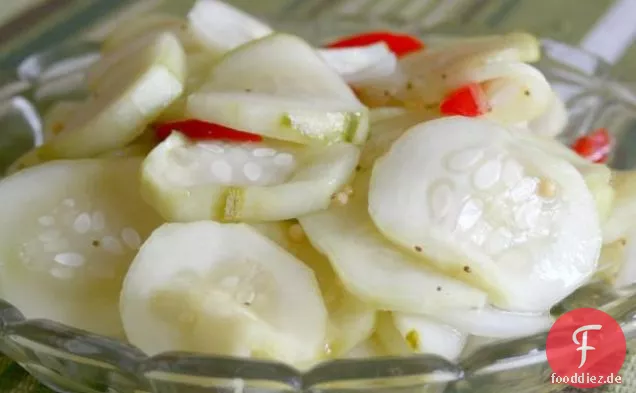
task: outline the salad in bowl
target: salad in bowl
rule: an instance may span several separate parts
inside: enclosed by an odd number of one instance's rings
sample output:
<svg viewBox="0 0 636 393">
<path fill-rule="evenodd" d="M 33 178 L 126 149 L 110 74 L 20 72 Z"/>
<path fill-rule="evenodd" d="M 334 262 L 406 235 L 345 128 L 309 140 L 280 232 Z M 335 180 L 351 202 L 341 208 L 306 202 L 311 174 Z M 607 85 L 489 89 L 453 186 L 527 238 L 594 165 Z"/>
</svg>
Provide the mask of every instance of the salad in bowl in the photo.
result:
<svg viewBox="0 0 636 393">
<path fill-rule="evenodd" d="M 328 361 L 430 355 L 450 364 L 483 345 L 545 333 L 554 322 L 553 307 L 584 286 L 601 280 L 622 289 L 636 281 L 636 260 L 630 256 L 636 209 L 636 176 L 630 171 L 615 171 L 606 165 L 614 141 L 607 129 L 592 130 L 569 146 L 558 140 L 569 120 L 564 104 L 535 63 L 541 55 L 540 41 L 525 32 L 457 39 L 432 45 L 400 32 L 376 31 L 346 37 L 318 46 L 293 35 L 275 30 L 253 17 L 216 0 L 198 0 L 185 19 L 159 13 L 116 28 L 103 43 L 100 57 L 83 75 L 91 94 L 86 99 L 58 102 L 45 114 L 43 142 L 17 160 L 0 183 L 0 295 L 29 319 L 45 319 L 125 343 L 147 356 L 184 352 L 279 363 L 300 371 L 316 369 Z"/>
</svg>

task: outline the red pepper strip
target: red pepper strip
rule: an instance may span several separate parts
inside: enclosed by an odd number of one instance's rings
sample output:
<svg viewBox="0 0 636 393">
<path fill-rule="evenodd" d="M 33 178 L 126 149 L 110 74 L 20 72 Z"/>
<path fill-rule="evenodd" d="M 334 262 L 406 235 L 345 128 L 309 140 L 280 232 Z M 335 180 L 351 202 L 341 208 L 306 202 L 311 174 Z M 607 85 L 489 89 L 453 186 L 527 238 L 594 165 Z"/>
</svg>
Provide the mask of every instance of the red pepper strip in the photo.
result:
<svg viewBox="0 0 636 393">
<path fill-rule="evenodd" d="M 194 119 L 172 122 L 159 124 L 154 126 L 157 138 L 164 141 L 174 130 L 180 132 L 192 139 L 201 140 L 209 139 L 218 140 L 224 140 L 246 142 L 257 142 L 262 141 L 262 137 L 258 135 L 236 130 L 231 128 L 216 124 Z"/>
<path fill-rule="evenodd" d="M 612 139 L 606 128 L 600 128 L 576 140 L 572 146 L 573 150 L 583 157 L 595 163 L 602 163 L 606 162 L 610 152 Z"/>
<path fill-rule="evenodd" d="M 383 41 L 396 56 L 401 57 L 412 52 L 422 50 L 425 46 L 418 38 L 408 35 L 385 31 L 380 31 L 376 32 L 370 32 L 342 38 L 327 45 L 328 48 L 342 48 L 362 46 L 366 46 L 379 43 Z"/>
<path fill-rule="evenodd" d="M 444 98 L 440 104 L 440 110 L 443 115 L 449 115 L 447 116 L 457 115 L 469 117 L 476 117 L 484 114 L 491 110 L 486 94 L 478 83 L 470 83 L 459 88 L 451 92 Z"/>
</svg>

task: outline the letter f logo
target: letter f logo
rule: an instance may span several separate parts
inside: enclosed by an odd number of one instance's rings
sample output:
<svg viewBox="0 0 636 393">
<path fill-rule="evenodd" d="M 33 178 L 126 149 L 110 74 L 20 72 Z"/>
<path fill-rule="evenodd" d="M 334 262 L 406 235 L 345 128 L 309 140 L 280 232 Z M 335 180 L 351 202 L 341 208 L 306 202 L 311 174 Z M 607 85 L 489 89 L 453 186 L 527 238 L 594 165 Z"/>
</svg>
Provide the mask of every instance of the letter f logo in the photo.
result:
<svg viewBox="0 0 636 393">
<path fill-rule="evenodd" d="M 596 325 L 586 325 L 579 328 L 575 330 L 572 336 L 572 339 L 575 344 L 580 345 L 577 349 L 577 351 L 581 351 L 581 362 L 578 368 L 580 368 L 586 363 L 586 359 L 587 351 L 591 350 L 595 350 L 596 348 L 587 345 L 588 339 L 588 330 L 601 330 L 602 325 L 598 324 Z M 580 343 L 577 337 L 582 332 L 582 339 Z"/>
</svg>

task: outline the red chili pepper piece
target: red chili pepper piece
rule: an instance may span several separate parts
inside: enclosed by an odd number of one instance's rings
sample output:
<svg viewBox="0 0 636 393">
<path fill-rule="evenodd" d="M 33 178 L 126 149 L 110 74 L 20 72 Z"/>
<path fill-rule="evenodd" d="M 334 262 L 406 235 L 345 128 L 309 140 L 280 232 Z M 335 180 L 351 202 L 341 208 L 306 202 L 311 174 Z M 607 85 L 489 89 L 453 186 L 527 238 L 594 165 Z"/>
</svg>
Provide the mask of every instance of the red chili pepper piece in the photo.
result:
<svg viewBox="0 0 636 393">
<path fill-rule="evenodd" d="M 258 135 L 236 130 L 231 128 L 216 124 L 194 119 L 172 122 L 159 124 L 154 126 L 157 138 L 162 141 L 169 136 L 174 130 L 180 132 L 192 139 L 201 140 L 211 139 L 216 140 L 225 140 L 245 142 L 257 142 L 262 141 L 262 137 Z"/>
<path fill-rule="evenodd" d="M 395 55 L 400 57 L 412 52 L 424 49 L 425 45 L 417 38 L 409 35 L 385 31 L 378 31 L 376 32 L 371 32 L 345 37 L 338 40 L 327 45 L 328 48 L 342 48 L 362 46 L 367 46 L 379 43 L 384 42 Z"/>
<path fill-rule="evenodd" d="M 572 146 L 573 150 L 583 157 L 593 162 L 598 163 L 606 162 L 610 152 L 612 139 L 606 128 L 600 128 L 576 140 Z"/>
<path fill-rule="evenodd" d="M 453 115 L 457 115 L 469 117 L 476 117 L 488 112 L 491 109 L 486 95 L 481 86 L 477 83 L 470 83 L 459 88 L 449 93 L 440 104 L 440 110 L 442 114 L 451 116 Z"/>
</svg>

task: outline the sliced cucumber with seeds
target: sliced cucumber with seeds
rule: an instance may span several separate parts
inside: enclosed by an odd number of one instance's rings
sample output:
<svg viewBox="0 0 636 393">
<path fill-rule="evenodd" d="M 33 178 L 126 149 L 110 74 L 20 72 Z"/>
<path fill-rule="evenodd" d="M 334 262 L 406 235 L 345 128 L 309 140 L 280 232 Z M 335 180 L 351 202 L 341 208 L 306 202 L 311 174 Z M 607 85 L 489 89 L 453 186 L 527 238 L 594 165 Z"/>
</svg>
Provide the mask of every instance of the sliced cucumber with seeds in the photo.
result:
<svg viewBox="0 0 636 393">
<path fill-rule="evenodd" d="M 163 221 L 141 198 L 138 192 L 138 176 L 141 159 L 94 160 L 57 161 L 24 170 L 0 182 L 0 214 L 2 218 L 0 229 L 2 244 L 0 248 L 0 284 L 4 299 L 16 306 L 28 318 L 45 318 L 99 334 L 122 337 L 123 333 L 118 308 L 119 293 L 124 276 L 141 243 Z"/>
<path fill-rule="evenodd" d="M 254 224 L 257 230 L 276 242 L 294 255 L 313 270 L 318 280 L 323 298 L 326 304 L 329 314 L 329 321 L 326 344 L 329 358 L 337 358 L 345 355 L 372 335 L 376 319 L 376 309 L 370 305 L 362 301 L 347 291 L 338 279 L 329 262 L 324 256 L 314 249 L 298 223 L 290 220 L 282 222 L 258 224 Z"/>
<path fill-rule="evenodd" d="M 247 224 L 220 224 L 209 220 L 186 224 L 166 224 L 155 231 L 143 245 L 126 275 L 120 301 L 121 314 L 126 334 L 131 343 L 151 355 L 167 351 L 187 351 L 213 354 L 274 359 L 298 366 L 313 362 L 324 356 L 327 320 L 327 313 L 313 272 L 295 257 Z"/>
<path fill-rule="evenodd" d="M 339 144 L 327 147 L 306 148 L 298 145 L 268 141 L 260 143 L 226 143 L 218 141 L 192 142 L 178 132 L 173 134 L 150 153 L 143 165 L 142 190 L 146 198 L 168 221 L 194 221 L 204 219 L 227 221 L 275 221 L 289 219 L 324 209 L 330 205 L 333 196 L 348 181 L 355 169 L 359 155 L 359 148 L 350 144 Z"/>
<path fill-rule="evenodd" d="M 386 351 L 395 356 L 407 355 L 417 353 L 438 355 L 450 361 L 457 360 L 465 344 L 467 336 L 452 327 L 423 316 L 408 314 L 382 312 L 378 318 L 376 333 L 379 340 Z"/>
<path fill-rule="evenodd" d="M 605 223 L 608 219 L 612 210 L 617 196 L 613 185 L 613 172 L 607 165 L 594 163 L 582 157 L 567 146 L 552 138 L 525 132 L 516 133 L 516 137 L 523 140 L 530 145 L 536 146 L 548 154 L 556 156 L 565 160 L 576 168 L 582 176 L 589 190 L 594 198 L 601 223 Z"/>
<path fill-rule="evenodd" d="M 512 131 L 486 120 L 457 117 L 450 117 L 427 122 L 407 130 L 374 165 L 369 194 L 369 212 L 378 229 L 393 242 L 417 257 L 424 256 L 448 274 L 488 290 L 493 304 L 508 310 L 543 312 L 568 295 L 594 274 L 601 245 L 600 223 L 595 201 L 582 176 L 572 164 L 556 155 L 551 155 L 538 144 L 532 145 Z"/>
<path fill-rule="evenodd" d="M 150 45 L 121 64 L 113 65 L 103 77 L 93 96 L 81 104 L 66 123 L 64 131 L 37 149 L 37 156 L 43 160 L 90 157 L 111 150 L 124 147 L 140 135 L 148 124 L 182 94 L 185 77 L 185 57 L 182 47 L 174 36 L 166 33 L 159 36 Z"/>
<path fill-rule="evenodd" d="M 283 34 L 275 34 L 244 45 L 231 52 L 218 62 L 201 89 L 188 98 L 187 110 L 194 117 L 233 128 L 277 139 L 306 144 L 325 144 L 343 141 L 358 144 L 365 142 L 368 130 L 368 112 L 339 75 L 324 62 L 310 45 L 298 38 Z"/>
<path fill-rule="evenodd" d="M 351 293 L 379 309 L 400 311 L 410 313 L 432 313 L 448 307 L 463 309 L 483 306 L 486 301 L 485 293 L 459 281 L 436 272 L 420 262 L 418 258 L 411 256 L 389 242 L 376 230 L 367 212 L 365 175 L 359 175 L 354 182 L 353 194 L 345 206 L 334 206 L 325 211 L 298 218 L 313 246 L 328 258 L 339 279 Z"/>
</svg>

